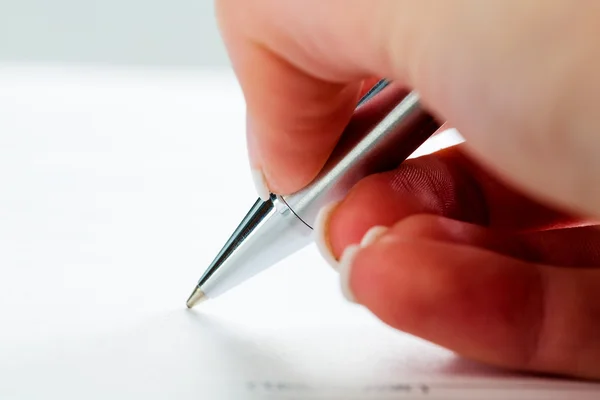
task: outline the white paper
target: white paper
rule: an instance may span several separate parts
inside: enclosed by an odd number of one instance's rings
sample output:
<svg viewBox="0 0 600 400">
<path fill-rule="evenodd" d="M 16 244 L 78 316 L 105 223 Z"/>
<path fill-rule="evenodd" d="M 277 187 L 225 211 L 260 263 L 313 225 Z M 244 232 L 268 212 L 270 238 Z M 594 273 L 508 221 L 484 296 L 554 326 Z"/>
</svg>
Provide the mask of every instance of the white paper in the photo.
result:
<svg viewBox="0 0 600 400">
<path fill-rule="evenodd" d="M 336 276 L 311 246 L 226 295 L 188 311 L 184 304 L 197 279 L 255 199 L 245 154 L 243 98 L 231 73 L 92 70 L 7 66 L 0 71 L 0 399 L 298 399 L 495 399 L 518 398 L 530 399 L 599 398 L 599 387 L 591 384 L 517 376 L 455 357 L 452 353 L 386 327 L 361 308 L 343 301 Z"/>
</svg>

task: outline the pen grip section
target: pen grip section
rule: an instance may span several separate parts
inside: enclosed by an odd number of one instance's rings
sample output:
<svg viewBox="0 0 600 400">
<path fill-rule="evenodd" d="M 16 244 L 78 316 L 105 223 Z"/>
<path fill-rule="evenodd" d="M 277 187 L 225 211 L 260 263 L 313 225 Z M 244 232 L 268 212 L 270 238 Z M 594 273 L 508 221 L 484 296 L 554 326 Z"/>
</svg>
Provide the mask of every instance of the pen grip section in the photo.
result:
<svg viewBox="0 0 600 400">
<path fill-rule="evenodd" d="M 366 176 L 395 168 L 423 144 L 440 126 L 437 122 L 421 105 L 418 94 L 412 92 L 407 94 L 399 88 L 390 87 L 364 105 L 358 108 L 330 158 L 318 176 L 306 187 L 298 192 L 283 198 L 293 212 L 307 224 L 312 227 L 317 214 L 321 207 L 331 202 L 342 199 L 357 182 Z"/>
</svg>

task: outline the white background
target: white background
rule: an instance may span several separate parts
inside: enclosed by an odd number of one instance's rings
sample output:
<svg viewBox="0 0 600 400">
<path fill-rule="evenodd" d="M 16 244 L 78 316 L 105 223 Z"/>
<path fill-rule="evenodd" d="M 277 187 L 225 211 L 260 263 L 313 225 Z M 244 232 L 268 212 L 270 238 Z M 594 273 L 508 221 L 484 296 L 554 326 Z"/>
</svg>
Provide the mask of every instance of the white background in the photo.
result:
<svg viewBox="0 0 600 400">
<path fill-rule="evenodd" d="M 0 399 L 134 399 L 190 399 L 297 398 L 298 392 L 249 389 L 248 383 L 265 381 L 278 385 L 307 385 L 312 390 L 298 393 L 304 398 L 388 399 L 421 397 L 426 383 L 430 399 L 474 398 L 503 399 L 518 393 L 526 398 L 560 398 L 573 384 L 530 381 L 453 357 L 452 353 L 386 328 L 363 309 L 343 301 L 336 275 L 311 246 L 240 287 L 189 312 L 183 304 L 200 275 L 256 198 L 247 167 L 244 133 L 244 103 L 232 73 L 173 73 L 118 69 L 0 67 L 0 359 Z M 597 392 L 577 391 L 578 399 L 597 398 Z M 408 393 L 391 390 L 390 386 L 411 387 Z M 365 393 L 373 385 L 387 390 Z"/>
<path fill-rule="evenodd" d="M 219 39 L 212 0 L 180 0 L 176 1 L 154 0 L 17 0 L 0 0 L 0 62 L 75 63 L 102 65 L 171 66 L 190 68 L 222 68 L 229 65 L 225 50 Z"/>
</svg>

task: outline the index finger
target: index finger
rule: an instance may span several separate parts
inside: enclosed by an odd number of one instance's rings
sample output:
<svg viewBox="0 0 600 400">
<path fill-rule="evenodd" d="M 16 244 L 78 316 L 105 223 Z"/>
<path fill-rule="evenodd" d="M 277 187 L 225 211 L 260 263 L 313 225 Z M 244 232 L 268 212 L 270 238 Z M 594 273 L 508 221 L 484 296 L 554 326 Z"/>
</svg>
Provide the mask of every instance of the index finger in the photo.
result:
<svg viewBox="0 0 600 400">
<path fill-rule="evenodd" d="M 221 0 L 217 7 L 222 33 L 247 103 L 247 137 L 251 166 L 262 198 L 270 193 L 289 194 L 304 187 L 318 174 L 335 146 L 352 115 L 360 96 L 377 81 L 372 76 L 385 76 L 397 80 L 398 68 L 392 69 L 384 48 L 379 45 L 387 37 L 379 25 L 370 21 L 381 21 L 381 16 L 391 3 L 383 2 L 376 3 L 358 0 L 344 1 L 282 1 L 264 0 L 245 2 Z"/>
</svg>

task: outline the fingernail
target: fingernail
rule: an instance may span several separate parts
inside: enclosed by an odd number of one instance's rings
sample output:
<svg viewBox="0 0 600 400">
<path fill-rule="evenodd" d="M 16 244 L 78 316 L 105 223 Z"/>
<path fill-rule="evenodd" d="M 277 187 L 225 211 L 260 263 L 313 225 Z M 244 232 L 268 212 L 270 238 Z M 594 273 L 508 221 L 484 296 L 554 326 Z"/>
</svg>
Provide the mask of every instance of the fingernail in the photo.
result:
<svg viewBox="0 0 600 400">
<path fill-rule="evenodd" d="M 350 281 L 351 269 L 355 258 L 359 250 L 368 246 L 375 242 L 387 232 L 389 228 L 385 226 L 374 226 L 367 231 L 363 237 L 359 245 L 349 245 L 344 251 L 340 259 L 338 269 L 340 276 L 341 289 L 344 296 L 350 302 L 357 303 L 350 287 Z"/>
<path fill-rule="evenodd" d="M 259 197 L 264 201 L 268 200 L 270 196 L 270 191 L 268 187 L 264 172 L 262 170 L 258 165 L 260 165 L 258 150 L 255 140 L 256 138 L 254 133 L 253 124 L 249 115 L 247 113 L 246 118 L 246 130 L 247 148 L 251 169 L 251 173 L 255 188 L 256 191 Z"/>
<path fill-rule="evenodd" d="M 352 266 L 358 251 L 362 248 L 358 245 L 349 245 L 344 251 L 340 259 L 338 269 L 340 276 L 341 291 L 344 296 L 349 302 L 356 303 L 355 297 L 350 287 L 350 279 Z"/>
<path fill-rule="evenodd" d="M 373 243 L 387 232 L 389 228 L 385 226 L 374 226 L 367 231 L 360 242 L 360 247 L 364 247 L 368 246 Z"/>
<path fill-rule="evenodd" d="M 270 191 L 268 188 L 265 177 L 261 169 L 252 169 L 251 173 L 255 188 L 259 197 L 264 201 L 268 200 L 270 196 Z"/>
<path fill-rule="evenodd" d="M 332 202 L 321 209 L 318 214 L 315 221 L 315 242 L 320 253 L 327 263 L 331 265 L 334 269 L 338 269 L 338 262 L 333 253 L 329 238 L 329 219 L 331 214 L 339 204 L 339 202 Z"/>
</svg>

